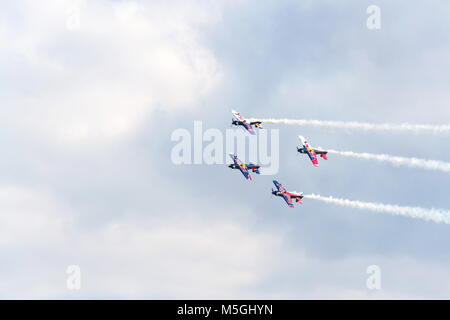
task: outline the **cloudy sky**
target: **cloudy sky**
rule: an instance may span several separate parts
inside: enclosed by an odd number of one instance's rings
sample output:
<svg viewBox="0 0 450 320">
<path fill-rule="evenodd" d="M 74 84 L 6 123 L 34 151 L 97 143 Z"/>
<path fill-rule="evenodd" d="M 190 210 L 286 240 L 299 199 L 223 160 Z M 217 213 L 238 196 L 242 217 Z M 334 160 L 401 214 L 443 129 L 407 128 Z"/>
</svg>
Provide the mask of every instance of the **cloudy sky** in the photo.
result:
<svg viewBox="0 0 450 320">
<path fill-rule="evenodd" d="M 342 207 L 311 200 L 293 210 L 269 194 L 274 177 L 289 189 L 364 201 L 430 208 L 450 209 L 450 183 L 447 174 L 333 156 L 318 169 L 296 154 L 297 134 L 303 134 L 315 145 L 337 149 L 450 161 L 447 135 L 366 132 L 266 125 L 280 130 L 280 169 L 275 176 L 258 176 L 250 183 L 224 165 L 175 165 L 171 160 L 172 133 L 180 127 L 193 132 L 194 120 L 203 121 L 203 128 L 229 129 L 232 108 L 249 117 L 263 117 L 378 122 L 448 124 L 450 117 L 450 3 L 446 1 L 368 1 L 294 0 L 252 1 L 248 0 L 198 1 L 18 0 L 0 4 L 0 268 L 0 298 L 150 298 L 264 298 L 287 299 L 332 298 L 341 299 L 450 298 L 450 226 Z M 81 271 L 81 290 L 67 289 L 67 266 L 78 265 Z M 369 290 L 366 285 L 369 265 L 378 265 L 381 271 L 381 290 Z M 381 30 L 369 30 L 366 24 L 370 4 L 381 8 Z"/>
</svg>

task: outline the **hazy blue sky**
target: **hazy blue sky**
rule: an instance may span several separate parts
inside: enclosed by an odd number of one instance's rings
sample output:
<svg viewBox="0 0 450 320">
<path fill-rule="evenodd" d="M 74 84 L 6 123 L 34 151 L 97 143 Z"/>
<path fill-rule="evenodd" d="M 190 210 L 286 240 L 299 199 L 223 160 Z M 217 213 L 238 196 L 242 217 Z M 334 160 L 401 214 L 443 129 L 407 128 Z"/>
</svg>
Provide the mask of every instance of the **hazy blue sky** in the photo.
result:
<svg viewBox="0 0 450 320">
<path fill-rule="evenodd" d="M 0 4 L 0 260 L 0 298 L 450 298 L 449 225 L 440 224 L 341 207 L 310 200 L 292 210 L 269 193 L 274 177 L 289 189 L 364 201 L 433 208 L 450 209 L 450 176 L 434 171 L 420 170 L 334 156 L 315 169 L 305 158 L 296 155 L 297 135 L 302 134 L 314 145 L 339 149 L 450 161 L 447 135 L 365 132 L 267 125 L 280 130 L 280 171 L 274 176 L 256 176 L 251 183 L 224 165 L 173 165 L 171 133 L 180 127 L 192 131 L 194 120 L 202 120 L 204 128 L 228 129 L 233 108 L 250 117 L 448 124 L 450 116 L 450 3 L 446 1 L 303 1 L 299 0 L 255 1 L 156 1 L 56 0 L 40 1 L 22 0 Z M 82 273 L 81 291 L 66 289 L 66 267 L 78 264 Z M 371 291 L 366 288 L 367 266 L 378 265 L 382 271 L 381 290 Z M 368 5 L 381 7 L 381 30 L 369 30 L 366 26 Z"/>
</svg>

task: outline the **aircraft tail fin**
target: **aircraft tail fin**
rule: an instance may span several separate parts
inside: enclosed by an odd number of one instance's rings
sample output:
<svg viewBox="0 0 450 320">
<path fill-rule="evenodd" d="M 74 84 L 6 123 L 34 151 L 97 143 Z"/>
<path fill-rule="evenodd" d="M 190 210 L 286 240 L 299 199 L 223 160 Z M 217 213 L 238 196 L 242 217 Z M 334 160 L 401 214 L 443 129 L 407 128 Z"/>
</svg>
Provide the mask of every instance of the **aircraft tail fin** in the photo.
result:
<svg viewBox="0 0 450 320">
<path fill-rule="evenodd" d="M 249 163 L 247 166 L 247 168 L 251 169 L 252 171 L 253 172 L 257 174 L 260 174 L 259 168 L 260 167 L 252 163 Z"/>
</svg>

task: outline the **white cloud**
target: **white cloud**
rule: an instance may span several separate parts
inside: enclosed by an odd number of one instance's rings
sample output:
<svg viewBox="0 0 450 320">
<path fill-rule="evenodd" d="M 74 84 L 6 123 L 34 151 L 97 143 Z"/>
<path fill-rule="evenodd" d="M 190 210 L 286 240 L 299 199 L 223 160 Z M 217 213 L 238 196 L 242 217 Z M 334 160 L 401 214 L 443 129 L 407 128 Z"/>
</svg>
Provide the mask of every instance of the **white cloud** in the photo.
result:
<svg viewBox="0 0 450 320">
<path fill-rule="evenodd" d="M 55 241 L 60 241 L 68 224 L 68 208 L 63 205 L 50 193 L 35 189 L 15 187 L 6 187 L 2 186 L 0 190 L 0 245 L 6 246 L 13 245 L 25 245 L 38 246 L 42 245 L 51 246 L 55 245 Z"/>
<path fill-rule="evenodd" d="M 239 185 L 240 177 L 229 178 L 228 168 L 176 167 L 167 162 L 167 153 L 144 153 L 135 145 L 150 139 L 141 137 L 112 149 L 107 146 L 132 135 L 143 123 L 163 127 L 156 114 L 152 121 L 145 121 L 155 112 L 185 115 L 228 80 L 234 83 L 213 98 L 221 103 L 247 103 L 248 108 L 263 108 L 271 104 L 265 97 L 273 94 L 271 114 L 278 112 L 307 116 L 317 111 L 323 117 L 376 117 L 395 105 L 410 93 L 414 111 L 429 101 L 438 106 L 439 114 L 424 109 L 407 114 L 413 119 L 422 119 L 422 113 L 429 113 L 429 120 L 443 121 L 446 92 L 445 81 L 447 65 L 441 63 L 442 71 L 435 71 L 446 50 L 429 46 L 426 54 L 417 49 L 419 73 L 429 77 L 431 86 L 422 87 L 422 79 L 408 76 L 408 64 L 399 64 L 386 49 L 387 68 L 384 61 L 354 50 L 355 32 L 328 8 L 309 2 L 299 11 L 291 10 L 296 4 L 270 4 L 267 10 L 255 11 L 252 5 L 223 13 L 224 3 L 207 4 L 203 2 L 68 1 L 54 0 L 44 4 L 31 1 L 3 3 L 0 12 L 0 95 L 1 163 L 3 184 L 0 188 L 0 247 L 2 258 L 0 269 L 0 296 L 7 298 L 88 298 L 93 297 L 160 298 L 383 298 L 448 297 L 448 262 L 443 255 L 445 231 L 434 226 L 383 220 L 372 226 L 370 216 L 360 218 L 335 209 L 304 206 L 297 211 L 287 211 L 279 201 L 269 199 L 270 182 L 261 178 L 253 184 Z M 338 189 L 343 193 L 354 192 L 349 186 L 358 173 L 334 160 L 313 174 L 295 159 L 287 156 L 284 177 L 286 185 Z M 387 176 L 379 180 L 364 168 L 368 184 L 378 181 L 388 188 L 364 188 L 364 181 L 354 184 L 370 197 L 398 197 L 390 190 L 408 176 Z M 382 292 L 371 293 L 365 287 L 367 264 L 379 263 L 383 273 Z M 66 290 L 66 266 L 79 264 L 82 271 L 82 290 L 78 292 Z M 403 183 L 406 200 L 434 203 L 440 195 L 436 188 L 417 199 L 417 184 Z M 80 6 L 80 29 L 66 29 L 68 10 L 75 2 Z M 364 26 L 365 11 L 349 5 L 344 14 L 359 14 L 360 33 L 366 36 Z M 308 23 L 322 17 L 322 8 L 326 18 L 334 19 L 311 34 Z M 268 81 L 264 91 L 241 85 L 246 78 L 251 83 Z M 329 141 L 341 136 L 316 131 L 315 141 Z M 262 40 L 264 60 L 252 54 Z M 223 24 L 211 36 L 218 36 L 217 42 L 206 33 L 217 24 Z M 340 50 L 330 50 L 326 42 L 334 39 Z M 212 119 L 223 112 L 206 110 L 204 114 Z M 252 19 L 260 19 L 267 29 L 260 30 Z M 167 137 L 153 137 L 159 145 L 169 141 Z M 219 47 L 224 64 L 213 53 Z M 61 146 L 84 151 L 67 153 Z M 46 146 L 48 141 L 61 144 L 56 148 Z M 361 148 L 369 145 L 365 137 L 361 137 Z M 408 104 L 397 114 L 404 117 Z M 369 146 L 378 148 L 381 141 L 377 140 Z M 224 80 L 235 69 L 237 76 Z M 296 55 L 314 48 L 311 54 Z M 330 33 L 326 28 L 340 25 Z M 354 143 L 349 137 L 343 143 Z M 434 148 L 442 155 L 443 148 Z"/>
<path fill-rule="evenodd" d="M 220 81 L 221 75 L 220 66 L 210 51 L 200 43 L 199 31 L 215 21 L 215 14 L 206 14 L 208 9 L 197 4 L 178 6 L 174 9 L 161 3 L 119 2 L 115 3 L 79 1 L 80 29 L 66 29 L 66 21 L 72 13 L 73 1 L 55 1 L 42 4 L 27 0 L 26 5 L 15 8 L 20 17 L 16 23 L 4 23 L 1 27 L 2 49 L 8 53 L 2 64 L 9 64 L 8 72 L 2 74 L 3 81 L 9 81 L 10 90 L 4 100 L 6 108 L 2 108 L 2 119 L 10 119 L 4 125 L 15 125 L 20 131 L 44 136 L 60 142 L 107 142 L 131 134 L 150 113 L 158 108 L 168 112 L 194 106 L 199 99 L 211 92 Z M 16 78 L 13 72 L 21 72 L 20 77 Z"/>
<path fill-rule="evenodd" d="M 127 218 L 115 220 L 101 227 L 85 230 L 76 220 L 76 214 L 71 215 L 65 206 L 52 195 L 30 189 L 2 188 L 0 192 L 1 230 L 0 245 L 18 249 L 9 253 L 6 261 L 11 267 L 0 273 L 0 295 L 7 297 L 49 298 L 62 297 L 72 293 L 65 286 L 65 268 L 70 264 L 80 265 L 82 273 L 82 295 L 89 296 L 133 298 L 156 297 L 188 298 L 195 297 L 231 297 L 241 295 L 239 289 L 257 284 L 270 272 L 274 265 L 268 252 L 281 250 L 281 239 L 277 236 L 255 232 L 230 220 L 201 219 L 189 213 L 181 220 L 166 212 L 167 217 L 156 219 L 151 216 L 133 221 Z M 20 248 L 32 250 L 29 255 Z"/>
<path fill-rule="evenodd" d="M 156 224 L 146 223 L 139 225 L 116 223 L 108 226 L 98 234 L 84 239 L 80 251 L 88 255 L 88 260 L 83 263 L 85 272 L 93 272 L 93 291 L 103 295 L 108 294 L 125 297 L 169 297 L 173 298 L 210 297 L 230 297 L 240 295 L 239 289 L 258 283 L 270 270 L 272 265 L 270 257 L 265 253 L 280 247 L 280 241 L 272 235 L 259 234 L 251 231 L 230 221 L 207 221 L 198 218 L 176 221 L 168 219 Z"/>
<path fill-rule="evenodd" d="M 431 262 L 400 256 L 352 256 L 333 259 L 320 259 L 307 255 L 300 246 L 288 246 L 283 233 L 276 229 L 264 232 L 231 219 L 207 217 L 207 212 L 191 212 L 186 210 L 184 219 L 179 212 L 173 215 L 168 209 L 163 216 L 155 216 L 149 212 L 133 218 L 124 217 L 111 220 L 102 226 L 86 228 L 76 220 L 77 215 L 51 193 L 28 188 L 1 188 L 0 193 L 0 222 L 2 227 L 0 241 L 4 261 L 0 274 L 0 296 L 7 298 L 72 298 L 87 297 L 108 298 L 221 298 L 328 299 L 410 299 L 426 297 L 432 295 L 437 298 L 447 298 L 446 285 L 450 280 L 445 266 Z M 66 288 L 66 267 L 73 264 L 81 266 L 82 286 L 81 291 L 71 291 Z M 382 290 L 372 292 L 366 288 L 366 267 L 374 263 L 380 266 Z"/>
</svg>

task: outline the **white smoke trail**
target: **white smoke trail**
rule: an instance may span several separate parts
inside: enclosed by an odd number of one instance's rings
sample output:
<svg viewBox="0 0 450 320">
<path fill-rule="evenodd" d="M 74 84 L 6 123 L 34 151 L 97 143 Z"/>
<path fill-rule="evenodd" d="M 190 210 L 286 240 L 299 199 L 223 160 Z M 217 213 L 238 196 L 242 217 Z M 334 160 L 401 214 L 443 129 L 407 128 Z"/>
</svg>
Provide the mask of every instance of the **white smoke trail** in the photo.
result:
<svg viewBox="0 0 450 320">
<path fill-rule="evenodd" d="M 326 150 L 330 153 L 337 154 L 342 156 L 362 159 L 373 160 L 390 163 L 397 166 L 406 166 L 414 168 L 421 168 L 431 170 L 437 170 L 445 172 L 450 172 L 450 163 L 441 161 L 402 157 L 383 154 L 357 153 L 349 151 Z"/>
<path fill-rule="evenodd" d="M 331 197 L 326 197 L 319 195 L 311 194 L 309 195 L 304 195 L 305 198 L 314 199 L 343 206 L 374 211 L 374 212 L 387 213 L 394 215 L 402 216 L 436 222 L 437 223 L 443 223 L 450 224 L 450 212 L 446 210 L 434 209 L 429 209 L 418 207 L 408 207 L 393 205 L 388 205 L 376 203 L 356 201 Z"/>
<path fill-rule="evenodd" d="M 253 118 L 248 121 L 260 121 L 264 123 L 283 124 L 292 125 L 333 128 L 342 129 L 357 129 L 379 131 L 412 131 L 417 133 L 422 132 L 428 132 L 436 134 L 441 133 L 450 133 L 450 125 L 426 125 L 402 123 L 398 124 L 384 123 L 376 124 L 357 122 L 330 121 L 314 120 L 305 120 L 283 119 L 259 119 Z"/>
</svg>

